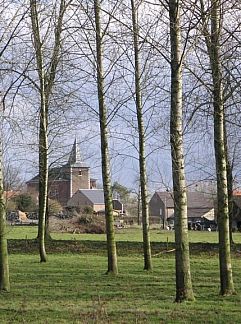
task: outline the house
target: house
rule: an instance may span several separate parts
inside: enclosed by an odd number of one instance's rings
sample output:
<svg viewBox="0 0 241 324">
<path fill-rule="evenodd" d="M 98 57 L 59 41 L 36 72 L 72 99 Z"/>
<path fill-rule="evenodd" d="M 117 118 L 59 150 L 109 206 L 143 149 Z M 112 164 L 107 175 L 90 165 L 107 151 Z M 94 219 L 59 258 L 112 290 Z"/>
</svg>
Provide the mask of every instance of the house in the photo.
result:
<svg viewBox="0 0 241 324">
<path fill-rule="evenodd" d="M 207 222 L 207 223 L 215 221 L 214 208 L 214 203 L 212 199 L 208 198 L 205 194 L 198 192 L 187 192 L 187 210 L 188 222 L 191 228 L 195 223 L 202 222 Z M 167 225 L 174 226 L 174 203 L 173 194 L 170 192 L 155 192 L 150 201 L 149 204 L 150 219 L 153 218 L 158 222 L 162 224 L 164 229 Z"/>
<path fill-rule="evenodd" d="M 68 201 L 78 189 L 96 189 L 96 179 L 90 178 L 90 168 L 82 161 L 76 139 L 75 140 L 71 150 L 69 157 L 68 162 L 60 167 L 52 168 L 49 171 L 49 188 L 48 197 L 51 199 L 56 200 L 64 207 L 66 206 Z M 28 192 L 37 198 L 38 197 L 39 175 L 37 175 L 26 182 Z"/>
<path fill-rule="evenodd" d="M 79 189 L 70 199 L 67 204 L 67 207 L 77 208 L 81 211 L 83 211 L 85 207 L 90 207 L 96 213 L 104 213 L 105 209 L 104 197 L 104 193 L 102 189 Z M 118 200 L 114 199 L 113 202 L 113 209 L 119 214 L 124 211 L 123 210 L 123 206 Z"/>
</svg>

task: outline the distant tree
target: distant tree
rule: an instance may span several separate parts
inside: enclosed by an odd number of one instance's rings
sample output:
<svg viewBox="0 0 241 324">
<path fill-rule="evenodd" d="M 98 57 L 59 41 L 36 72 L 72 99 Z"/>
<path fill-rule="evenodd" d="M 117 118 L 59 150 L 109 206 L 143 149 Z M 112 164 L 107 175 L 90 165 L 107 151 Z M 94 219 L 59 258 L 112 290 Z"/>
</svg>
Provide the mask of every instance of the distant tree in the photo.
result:
<svg viewBox="0 0 241 324">
<path fill-rule="evenodd" d="M 115 181 L 112 186 L 113 198 L 116 198 L 121 199 L 119 200 L 123 203 L 129 202 L 128 201 L 130 197 L 131 190 L 130 190 L 126 187 L 122 185 L 116 181 Z"/>
<path fill-rule="evenodd" d="M 56 200 L 50 199 L 48 199 L 48 211 L 49 215 L 55 215 L 62 211 L 63 209 L 63 208 L 60 203 Z"/>
<path fill-rule="evenodd" d="M 23 182 L 20 176 L 20 172 L 19 168 L 10 164 L 11 163 L 4 163 L 5 166 L 3 172 L 3 181 L 5 191 L 9 191 L 12 190 L 16 191 L 20 190 L 23 186 Z"/>
<path fill-rule="evenodd" d="M 14 197 L 12 200 L 15 202 L 16 208 L 17 209 L 24 212 L 32 212 L 37 210 L 37 206 L 35 202 L 35 199 L 30 195 L 26 193 L 22 193 Z"/>
</svg>

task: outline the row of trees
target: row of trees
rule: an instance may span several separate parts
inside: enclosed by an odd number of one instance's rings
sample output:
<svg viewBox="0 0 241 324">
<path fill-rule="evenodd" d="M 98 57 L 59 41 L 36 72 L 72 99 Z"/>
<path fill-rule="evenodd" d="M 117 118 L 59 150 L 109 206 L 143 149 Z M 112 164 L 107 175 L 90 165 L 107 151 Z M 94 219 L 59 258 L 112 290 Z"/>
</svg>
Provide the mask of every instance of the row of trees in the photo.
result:
<svg viewBox="0 0 241 324">
<path fill-rule="evenodd" d="M 116 152 L 120 157 L 134 153 L 139 165 L 143 236 L 144 270 L 152 270 L 147 191 L 147 169 L 146 158 L 159 147 L 167 144 L 164 134 L 168 134 L 171 150 L 173 187 L 175 207 L 176 273 L 176 301 L 193 300 L 187 225 L 187 208 L 184 151 L 196 150 L 201 137 L 214 139 L 218 201 L 218 220 L 219 226 L 221 295 L 234 293 L 230 253 L 229 212 L 231 204 L 228 195 L 228 179 L 232 180 L 230 160 L 233 147 L 237 148 L 228 135 L 239 130 L 238 112 L 240 81 L 240 74 L 238 70 L 240 45 L 240 1 L 211 0 L 207 1 L 171 0 L 155 1 L 136 0 L 108 1 L 60 0 L 44 2 L 22 0 L 20 4 L 8 2 L 1 15 L 7 12 L 11 19 L 11 26 L 4 20 L 1 57 L 2 79 L 6 84 L 3 88 L 3 124 L 8 128 L 7 120 L 20 121 L 22 115 L 29 125 L 28 129 L 20 127 L 23 134 L 33 134 L 38 120 L 39 188 L 39 239 L 40 261 L 46 263 L 45 238 L 47 203 L 49 158 L 51 158 L 51 144 L 57 141 L 57 135 L 74 120 L 88 128 L 93 121 L 99 121 L 103 185 L 105 196 L 108 261 L 108 273 L 118 273 L 113 217 L 110 156 L 110 148 L 115 143 L 111 153 Z M 120 152 L 118 144 L 121 140 L 125 142 L 125 152 Z M 213 131 L 206 131 L 206 125 L 214 124 Z M 4 225 L 0 237 L 4 240 Z M 193 170 L 190 162 L 188 170 Z M 4 212 L 1 217 L 4 224 Z"/>
</svg>

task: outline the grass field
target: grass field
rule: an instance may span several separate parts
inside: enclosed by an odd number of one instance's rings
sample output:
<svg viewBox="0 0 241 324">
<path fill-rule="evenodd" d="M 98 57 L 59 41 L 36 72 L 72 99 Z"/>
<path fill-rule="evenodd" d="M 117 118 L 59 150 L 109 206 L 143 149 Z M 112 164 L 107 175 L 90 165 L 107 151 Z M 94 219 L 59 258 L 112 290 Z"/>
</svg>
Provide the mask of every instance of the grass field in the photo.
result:
<svg viewBox="0 0 241 324">
<path fill-rule="evenodd" d="M 241 323 L 241 299 L 240 295 L 241 289 L 240 273 L 241 265 L 241 260 L 238 253 L 233 255 L 233 265 L 235 286 L 237 291 L 236 295 L 224 298 L 219 296 L 219 279 L 218 256 L 215 251 L 200 252 L 191 255 L 191 263 L 194 291 L 197 301 L 180 304 L 174 303 L 175 291 L 174 254 L 157 253 L 153 260 L 154 270 L 150 273 L 143 271 L 143 259 L 139 250 L 128 249 L 132 246 L 140 246 L 141 236 L 137 229 L 126 229 L 116 235 L 119 242 L 119 274 L 116 278 L 105 274 L 107 263 L 102 240 L 104 236 L 79 234 L 76 238 L 63 233 L 53 236 L 59 240 L 61 235 L 62 241 L 54 241 L 50 244 L 60 246 L 59 251 L 55 246 L 54 253 L 49 253 L 47 264 L 40 264 L 38 254 L 22 253 L 10 253 L 11 293 L 0 293 L 0 323 L 164 323 Z M 30 227 L 16 227 L 10 229 L 8 235 L 14 245 L 18 239 L 25 239 L 18 241 L 31 245 L 33 241 L 25 240 L 36 237 L 36 228 Z M 205 242 L 214 243 L 217 238 L 217 233 L 200 232 L 192 232 L 191 238 L 194 242 Z M 158 240 L 166 242 L 166 235 L 170 235 L 169 240 L 173 241 L 173 233 L 163 232 L 153 229 L 152 234 L 158 248 Z M 68 244 L 76 245 L 81 247 L 83 243 L 93 246 L 88 251 L 76 250 L 68 254 Z M 63 241 L 67 238 L 73 241 Z M 238 241 L 238 234 L 234 237 Z"/>
<path fill-rule="evenodd" d="M 37 234 L 37 226 L 8 226 L 8 238 L 13 239 L 32 239 L 36 238 Z M 126 228 L 122 229 L 116 229 L 116 241 L 142 242 L 142 232 L 141 228 Z M 88 240 L 101 241 L 105 240 L 106 236 L 105 234 L 82 234 L 60 233 L 52 233 L 53 239 L 60 240 Z M 199 242 L 208 243 L 218 243 L 218 232 L 198 231 L 189 231 L 189 238 L 190 242 L 195 243 Z M 151 237 L 151 241 L 156 242 L 174 242 L 174 231 L 165 231 L 158 229 L 151 229 L 150 233 Z M 241 233 L 233 233 L 233 238 L 236 243 L 241 244 Z"/>
</svg>

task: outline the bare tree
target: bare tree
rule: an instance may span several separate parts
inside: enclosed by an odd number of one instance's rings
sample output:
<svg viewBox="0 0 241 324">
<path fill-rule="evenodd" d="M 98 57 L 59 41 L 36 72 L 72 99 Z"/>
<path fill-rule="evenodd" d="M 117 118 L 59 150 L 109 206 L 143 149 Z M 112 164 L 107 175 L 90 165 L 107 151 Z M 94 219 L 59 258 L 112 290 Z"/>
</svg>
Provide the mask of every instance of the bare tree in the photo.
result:
<svg viewBox="0 0 241 324">
<path fill-rule="evenodd" d="M 96 48 L 97 78 L 98 98 L 99 108 L 99 120 L 100 126 L 101 146 L 102 168 L 102 173 L 104 193 L 105 205 L 106 226 L 107 240 L 108 266 L 107 274 L 108 273 L 118 274 L 117 257 L 116 246 L 114 234 L 114 221 L 112 199 L 111 181 L 109 160 L 108 139 L 107 116 L 107 111 L 105 103 L 104 79 L 103 60 L 103 36 L 101 31 L 100 10 L 101 12 L 100 4 L 99 0 L 94 0 L 95 23 L 96 33 Z"/>
<path fill-rule="evenodd" d="M 6 231 L 6 211 L 4 194 L 3 183 L 3 174 L 2 153 L 2 143 L 0 139 L 0 290 L 9 291 L 10 289 L 9 273 L 8 256 L 7 244 Z"/>
<path fill-rule="evenodd" d="M 171 55 L 171 105 L 170 128 L 170 136 L 172 163 L 173 188 L 174 198 L 175 235 L 176 253 L 175 251 L 176 263 L 176 302 L 180 302 L 186 300 L 194 300 L 192 286 L 189 253 L 188 226 L 187 221 L 187 199 L 185 178 L 184 165 L 184 160 L 182 126 L 183 114 L 182 97 L 182 72 L 183 58 L 181 46 L 180 8 L 180 2 L 177 0 L 169 0 L 170 35 Z"/>
<path fill-rule="evenodd" d="M 150 239 L 149 226 L 149 211 L 147 191 L 147 177 L 146 173 L 145 150 L 145 131 L 143 117 L 142 105 L 141 82 L 141 76 L 139 60 L 140 60 L 139 55 L 138 23 L 137 18 L 137 8 L 135 2 L 135 0 L 131 0 L 132 17 L 133 31 L 133 40 L 134 48 L 135 64 L 134 62 L 135 70 L 135 102 L 137 117 L 138 124 L 139 146 L 139 158 L 140 186 L 141 194 L 142 216 L 143 238 L 144 264 L 144 270 L 152 270 L 151 251 Z"/>
<path fill-rule="evenodd" d="M 223 81 L 222 76 L 222 71 L 220 57 L 220 42 L 222 21 L 222 5 L 220 0 L 211 0 L 211 6 L 208 11 L 210 15 L 210 30 L 209 32 L 207 16 L 205 14 L 205 6 L 203 0 L 200 0 L 202 16 L 203 30 L 209 57 L 212 74 L 213 88 L 212 93 L 213 97 L 214 119 L 214 142 L 216 165 L 217 187 L 218 216 L 219 238 L 219 251 L 220 273 L 220 279 L 221 285 L 220 294 L 227 295 L 234 293 L 234 288 L 232 274 L 230 246 L 228 195 L 227 172 L 227 163 L 225 149 L 224 115 Z"/>
<path fill-rule="evenodd" d="M 38 233 L 39 242 L 40 262 L 46 262 L 45 237 L 46 221 L 48 194 L 48 114 L 50 98 L 53 90 L 59 60 L 61 45 L 61 37 L 64 15 L 67 5 L 66 0 L 61 0 L 59 4 L 59 11 L 54 33 L 54 41 L 53 48 L 51 52 L 50 62 L 47 64 L 44 55 L 44 38 L 41 37 L 41 30 L 37 0 L 30 0 L 30 4 L 32 28 L 34 46 L 39 83 L 40 107 L 39 136 L 39 228 L 39 235 Z"/>
</svg>

